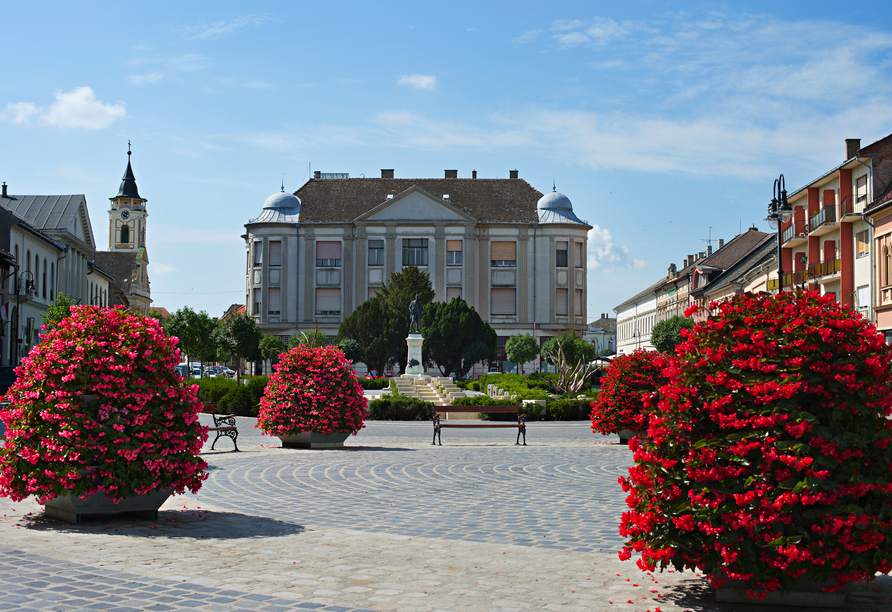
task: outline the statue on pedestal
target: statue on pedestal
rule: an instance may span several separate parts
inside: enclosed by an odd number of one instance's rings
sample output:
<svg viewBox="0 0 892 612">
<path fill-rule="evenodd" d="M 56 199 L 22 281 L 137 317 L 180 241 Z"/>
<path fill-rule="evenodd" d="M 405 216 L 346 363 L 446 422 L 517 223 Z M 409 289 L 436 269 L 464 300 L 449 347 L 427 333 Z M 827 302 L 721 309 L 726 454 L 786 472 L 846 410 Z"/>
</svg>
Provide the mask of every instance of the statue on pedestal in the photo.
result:
<svg viewBox="0 0 892 612">
<path fill-rule="evenodd" d="M 410 327 L 409 332 L 411 335 L 413 328 L 415 329 L 416 333 L 420 333 L 420 324 L 423 314 L 423 308 L 419 294 L 416 294 L 415 299 L 409 304 L 410 320 Z"/>
</svg>

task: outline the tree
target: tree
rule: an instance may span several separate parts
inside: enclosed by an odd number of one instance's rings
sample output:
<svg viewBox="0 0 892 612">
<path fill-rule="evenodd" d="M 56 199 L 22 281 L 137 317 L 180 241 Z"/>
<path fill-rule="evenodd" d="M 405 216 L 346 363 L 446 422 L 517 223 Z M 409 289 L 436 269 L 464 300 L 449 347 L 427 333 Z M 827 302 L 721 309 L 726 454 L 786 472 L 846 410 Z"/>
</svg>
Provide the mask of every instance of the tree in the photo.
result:
<svg viewBox="0 0 892 612">
<path fill-rule="evenodd" d="M 506 355 L 509 360 L 518 364 L 520 370 L 520 374 L 523 375 L 523 364 L 533 360 L 539 355 L 539 347 L 536 338 L 528 334 L 510 336 L 506 342 L 505 349 Z"/>
<path fill-rule="evenodd" d="M 292 334 L 289 339 L 288 346 L 289 350 L 298 346 L 320 347 L 329 345 L 329 338 L 325 333 L 317 329 L 308 332 L 304 331 L 299 334 Z"/>
<path fill-rule="evenodd" d="M 243 314 L 236 314 L 220 322 L 215 333 L 216 339 L 220 345 L 234 356 L 237 364 L 237 380 L 240 379 L 240 362 L 242 358 L 248 361 L 256 361 L 260 356 L 259 345 L 262 334 L 254 318 Z"/>
<path fill-rule="evenodd" d="M 465 375 L 475 363 L 495 357 L 497 335 L 493 328 L 481 318 L 474 308 L 470 306 L 460 297 L 455 297 L 449 302 L 434 302 L 427 305 L 420 330 L 424 339 L 423 351 L 426 359 L 434 361 L 444 376 L 452 373 L 460 377 Z"/>
<path fill-rule="evenodd" d="M 362 348 L 358 341 L 351 338 L 342 338 L 337 345 L 339 349 L 341 349 L 347 359 L 354 363 L 362 361 Z"/>
<path fill-rule="evenodd" d="M 409 307 L 411 302 L 418 296 L 425 309 L 422 319 L 422 326 L 428 315 L 426 305 L 433 301 L 435 295 L 429 274 L 413 265 L 404 268 L 398 273 L 391 273 L 389 283 L 382 285 L 380 295 L 398 317 L 397 332 L 401 336 L 400 346 L 393 357 L 393 362 L 399 365 L 401 371 L 405 372 L 408 358 L 408 346 L 405 339 L 409 332 L 410 318 Z"/>
<path fill-rule="evenodd" d="M 338 335 L 343 338 L 349 338 L 358 343 L 361 351 L 361 360 L 369 370 L 384 371 L 386 367 L 398 361 L 400 350 L 402 359 L 406 359 L 408 351 L 405 340 L 405 333 L 401 330 L 402 320 L 381 296 L 376 296 L 359 305 L 340 325 Z"/>
<path fill-rule="evenodd" d="M 687 317 L 677 315 L 667 319 L 656 323 L 652 329 L 651 334 L 651 342 L 656 349 L 663 353 L 674 353 L 675 347 L 683 341 L 681 333 L 681 329 L 693 329 L 694 325 L 693 320 Z"/>
<path fill-rule="evenodd" d="M 551 338 L 542 345 L 541 353 L 546 362 L 556 367 L 559 365 L 559 353 L 558 348 L 560 347 L 563 353 L 565 361 L 574 366 L 581 361 L 583 363 L 587 363 L 593 360 L 596 356 L 596 348 L 589 343 L 573 335 L 567 334 Z"/>
<path fill-rule="evenodd" d="M 278 336 L 268 335 L 264 334 L 260 340 L 259 345 L 260 354 L 264 361 L 268 361 L 272 364 L 278 360 L 279 355 L 287 350 L 287 347 L 284 341 Z"/>
<path fill-rule="evenodd" d="M 47 310 L 42 319 L 42 324 L 45 328 L 42 332 L 43 336 L 47 334 L 60 322 L 71 315 L 70 308 L 78 304 L 76 300 L 64 294 L 59 293 L 56 298 L 47 308 Z"/>
<path fill-rule="evenodd" d="M 165 330 L 169 335 L 178 337 L 180 350 L 188 356 L 190 364 L 194 357 L 202 363 L 215 360 L 219 349 L 216 333 L 217 321 L 208 315 L 206 311 L 195 312 L 192 308 L 185 306 L 161 321 Z"/>
</svg>

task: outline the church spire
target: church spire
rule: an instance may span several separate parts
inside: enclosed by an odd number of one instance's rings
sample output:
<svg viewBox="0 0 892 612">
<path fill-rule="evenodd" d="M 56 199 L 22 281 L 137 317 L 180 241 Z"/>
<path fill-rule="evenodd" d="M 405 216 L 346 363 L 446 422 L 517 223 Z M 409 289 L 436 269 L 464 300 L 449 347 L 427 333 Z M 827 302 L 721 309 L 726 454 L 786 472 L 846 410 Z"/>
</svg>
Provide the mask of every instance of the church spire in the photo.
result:
<svg viewBox="0 0 892 612">
<path fill-rule="evenodd" d="M 132 153 L 130 149 L 130 141 L 128 141 L 128 163 L 118 193 L 115 197 L 118 198 L 131 198 L 142 199 L 138 192 L 138 190 L 130 161 L 130 157 Z"/>
</svg>

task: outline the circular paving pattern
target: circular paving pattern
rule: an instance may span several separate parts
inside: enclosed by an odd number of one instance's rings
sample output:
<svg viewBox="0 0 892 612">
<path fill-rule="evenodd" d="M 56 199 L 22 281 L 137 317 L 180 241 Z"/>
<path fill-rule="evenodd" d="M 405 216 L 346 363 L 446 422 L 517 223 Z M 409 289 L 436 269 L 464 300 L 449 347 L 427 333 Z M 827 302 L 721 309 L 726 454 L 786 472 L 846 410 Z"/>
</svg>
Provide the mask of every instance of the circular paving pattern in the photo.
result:
<svg viewBox="0 0 892 612">
<path fill-rule="evenodd" d="M 616 479 L 625 474 L 632 460 L 627 447 L 580 441 L 593 439 L 585 424 L 562 428 L 539 425 L 535 446 L 517 447 L 491 433 L 465 437 L 450 431 L 450 445 L 433 447 L 416 441 L 429 433 L 429 426 L 407 424 L 403 428 L 369 423 L 369 428 L 350 440 L 351 450 L 327 451 L 269 449 L 260 461 L 256 456 L 232 454 L 207 456 L 213 469 L 199 496 L 218 506 L 241 512 L 319 528 L 334 527 L 398 534 L 585 551 L 615 552 L 623 542 L 617 530 L 626 499 Z M 549 446 L 548 439 L 567 438 L 583 432 L 579 443 Z M 264 444 L 276 444 L 265 437 Z"/>
</svg>

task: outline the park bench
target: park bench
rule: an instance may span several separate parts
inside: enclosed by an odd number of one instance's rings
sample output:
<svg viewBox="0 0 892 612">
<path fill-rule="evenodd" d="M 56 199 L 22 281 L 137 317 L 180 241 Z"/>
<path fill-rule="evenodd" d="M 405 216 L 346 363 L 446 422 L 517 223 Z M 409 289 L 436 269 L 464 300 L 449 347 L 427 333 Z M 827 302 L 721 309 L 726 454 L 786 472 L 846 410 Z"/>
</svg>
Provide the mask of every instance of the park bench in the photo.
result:
<svg viewBox="0 0 892 612">
<path fill-rule="evenodd" d="M 446 427 L 455 428 L 516 428 L 518 432 L 517 436 L 516 445 L 520 445 L 521 434 L 523 438 L 523 445 L 526 445 L 525 434 L 525 414 L 520 414 L 518 406 L 500 405 L 493 406 L 435 406 L 433 414 L 434 436 L 433 445 L 437 444 L 442 445 L 441 438 L 441 429 Z M 441 423 L 440 415 L 446 413 L 508 413 L 517 415 L 517 422 L 513 423 L 488 421 L 472 423 L 453 423 L 449 422 Z"/>
<path fill-rule="evenodd" d="M 211 450 L 214 450 L 216 442 L 222 437 L 228 437 L 233 441 L 235 452 L 239 451 L 237 444 L 238 431 L 235 416 L 234 414 L 217 416 L 215 412 L 215 406 L 210 404 L 205 404 L 203 412 L 211 414 L 214 422 L 214 427 L 209 427 L 208 432 L 216 432 L 216 436 L 212 444 Z"/>
</svg>

